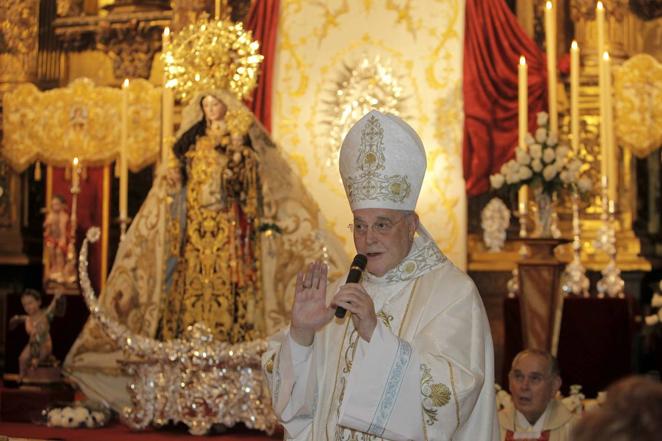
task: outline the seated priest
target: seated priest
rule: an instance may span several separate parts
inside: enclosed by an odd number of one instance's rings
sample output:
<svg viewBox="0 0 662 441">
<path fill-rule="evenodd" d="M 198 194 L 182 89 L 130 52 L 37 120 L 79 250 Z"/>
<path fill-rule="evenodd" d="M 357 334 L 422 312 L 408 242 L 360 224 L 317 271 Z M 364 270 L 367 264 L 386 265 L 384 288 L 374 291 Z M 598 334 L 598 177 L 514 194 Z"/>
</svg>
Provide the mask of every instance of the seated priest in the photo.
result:
<svg viewBox="0 0 662 441">
<path fill-rule="evenodd" d="M 576 418 L 555 396 L 562 384 L 557 359 L 546 351 L 530 349 L 526 349 L 517 354 L 513 361 L 509 376 L 509 386 L 512 397 L 513 407 L 508 406 L 499 411 L 499 421 L 501 432 L 501 440 L 543 441 L 565 441 L 571 439 L 570 433 Z"/>
<path fill-rule="evenodd" d="M 367 256 L 367 268 L 360 283 L 344 283 L 345 277 L 327 287 L 327 267 L 317 261 L 298 274 L 289 328 L 271 338 L 262 363 L 271 389 L 273 407 L 284 427 L 286 440 L 424 440 L 489 441 L 498 439 L 495 405 L 492 337 L 482 301 L 472 280 L 445 257 L 421 223 L 415 209 L 426 168 L 424 145 L 414 130 L 398 117 L 372 110 L 352 127 L 343 142 L 340 153 L 340 172 L 353 215 L 353 223 L 350 227 L 357 252 Z M 349 313 L 343 318 L 333 318 L 339 306 Z"/>
</svg>

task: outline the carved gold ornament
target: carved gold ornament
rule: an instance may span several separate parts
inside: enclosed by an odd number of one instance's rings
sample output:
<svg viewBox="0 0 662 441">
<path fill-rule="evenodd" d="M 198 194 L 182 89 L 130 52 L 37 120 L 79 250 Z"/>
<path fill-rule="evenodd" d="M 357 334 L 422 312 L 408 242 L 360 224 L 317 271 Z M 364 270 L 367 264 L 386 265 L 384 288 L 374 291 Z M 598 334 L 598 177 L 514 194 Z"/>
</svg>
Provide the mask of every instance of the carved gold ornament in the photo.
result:
<svg viewBox="0 0 662 441">
<path fill-rule="evenodd" d="M 162 56 L 166 67 L 165 73 L 168 84 L 173 87 L 177 98 L 186 102 L 197 92 L 208 90 L 225 89 L 230 91 L 239 99 L 247 98 L 256 86 L 259 67 L 264 57 L 258 53 L 259 43 L 252 39 L 252 32 L 244 30 L 242 23 L 233 23 L 227 20 L 209 20 L 204 18 L 188 26 L 174 35 L 171 43 L 166 45 Z"/>
<path fill-rule="evenodd" d="M 658 63 L 656 59 L 647 54 L 638 54 L 628 60 L 621 66 L 614 69 L 615 119 L 616 134 L 620 144 L 629 149 L 637 156 L 643 158 L 662 145 L 662 64 Z"/>
<path fill-rule="evenodd" d="M 133 430 L 141 430 L 153 423 L 160 426 L 168 422 L 182 422 L 188 426 L 190 434 L 203 435 L 215 424 L 222 424 L 228 428 L 241 421 L 246 427 L 273 433 L 278 421 L 270 405 L 271 401 L 265 379 L 260 370 L 261 356 L 267 348 L 267 341 L 262 339 L 234 344 L 218 341 L 209 329 L 200 322 L 188 327 L 181 338 L 162 342 L 134 332 L 128 327 L 113 317 L 100 305 L 89 280 L 88 269 L 88 244 L 99 239 L 98 228 L 90 228 L 82 245 L 79 258 L 80 283 L 83 295 L 91 314 L 102 329 L 131 359 L 119 362 L 131 378 L 128 387 L 131 404 L 123 409 L 123 419 Z"/>
<path fill-rule="evenodd" d="M 388 63 L 383 61 L 378 55 L 370 59 L 364 56 L 358 63 L 345 64 L 337 79 L 334 83 L 327 98 L 323 100 L 325 107 L 323 111 L 324 118 L 322 122 L 328 129 L 328 138 L 327 142 L 328 150 L 327 166 L 337 168 L 338 151 L 344 137 L 351 127 L 362 117 L 370 111 L 374 109 L 384 113 L 390 113 L 398 116 L 402 115 L 404 96 L 401 82 Z"/>
<path fill-rule="evenodd" d="M 121 145 L 122 93 L 120 89 L 108 87 L 96 87 L 90 79 L 76 79 L 68 87 L 42 92 L 31 84 L 24 84 L 4 96 L 4 136 L 2 153 L 4 157 L 16 171 L 21 172 L 37 159 L 50 165 L 68 166 L 74 156 L 86 165 L 105 164 L 114 161 L 119 157 Z M 160 90 L 144 80 L 133 80 L 128 87 L 129 102 L 128 111 L 128 167 L 135 172 L 158 159 L 160 148 Z"/>
</svg>

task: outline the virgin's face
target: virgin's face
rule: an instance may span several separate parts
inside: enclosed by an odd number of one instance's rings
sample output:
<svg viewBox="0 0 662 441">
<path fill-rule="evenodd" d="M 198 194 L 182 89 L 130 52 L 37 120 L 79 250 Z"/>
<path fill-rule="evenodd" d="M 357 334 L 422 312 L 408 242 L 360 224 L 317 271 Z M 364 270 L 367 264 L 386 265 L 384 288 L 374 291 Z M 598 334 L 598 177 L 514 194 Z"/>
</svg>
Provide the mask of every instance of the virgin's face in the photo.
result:
<svg viewBox="0 0 662 441">
<path fill-rule="evenodd" d="M 202 101 L 202 107 L 206 118 L 211 121 L 218 121 L 223 119 L 227 111 L 227 108 L 223 102 L 212 96 L 205 96 Z"/>
</svg>

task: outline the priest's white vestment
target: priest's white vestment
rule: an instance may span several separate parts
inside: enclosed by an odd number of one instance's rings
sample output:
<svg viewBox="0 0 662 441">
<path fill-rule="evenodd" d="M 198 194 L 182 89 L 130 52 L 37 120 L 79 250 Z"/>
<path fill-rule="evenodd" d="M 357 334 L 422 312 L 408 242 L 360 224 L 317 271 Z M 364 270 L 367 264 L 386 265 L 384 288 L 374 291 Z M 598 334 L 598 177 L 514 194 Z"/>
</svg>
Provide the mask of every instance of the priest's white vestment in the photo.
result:
<svg viewBox="0 0 662 441">
<path fill-rule="evenodd" d="M 495 407 L 493 347 L 489 325 L 479 293 L 470 278 L 445 257 L 427 234 L 418 234 L 408 256 L 398 266 L 381 277 L 365 274 L 361 283 L 373 300 L 379 320 L 370 341 L 360 339 L 348 312 L 344 320 L 334 319 L 316 334 L 310 348 L 293 342 L 287 329 L 271 338 L 269 348 L 263 358 L 263 367 L 271 390 L 274 409 L 285 428 L 285 439 L 323 441 L 348 440 L 423 440 L 496 441 L 499 435 Z M 327 287 L 327 300 L 334 296 L 345 278 Z"/>
</svg>

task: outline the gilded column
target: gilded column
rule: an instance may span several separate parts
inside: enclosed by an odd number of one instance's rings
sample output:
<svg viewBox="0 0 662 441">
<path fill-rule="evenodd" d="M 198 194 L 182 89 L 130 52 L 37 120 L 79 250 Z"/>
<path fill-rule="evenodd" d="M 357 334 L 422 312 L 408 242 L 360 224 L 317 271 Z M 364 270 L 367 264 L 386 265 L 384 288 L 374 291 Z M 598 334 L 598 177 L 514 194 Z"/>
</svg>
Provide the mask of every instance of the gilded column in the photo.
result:
<svg viewBox="0 0 662 441">
<path fill-rule="evenodd" d="M 3 0 L 0 4 L 0 38 L 4 43 L 0 49 L 0 104 L 5 93 L 10 91 L 20 84 L 34 80 L 36 76 L 38 37 L 38 18 L 39 2 L 35 0 Z M 23 246 L 21 234 L 21 195 L 25 184 L 17 174 L 0 157 L 0 264 L 27 264 L 27 258 L 23 253 Z M 2 119 L 0 115 L 0 126 Z"/>
</svg>

